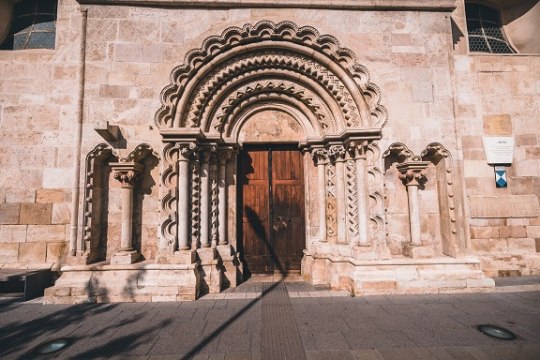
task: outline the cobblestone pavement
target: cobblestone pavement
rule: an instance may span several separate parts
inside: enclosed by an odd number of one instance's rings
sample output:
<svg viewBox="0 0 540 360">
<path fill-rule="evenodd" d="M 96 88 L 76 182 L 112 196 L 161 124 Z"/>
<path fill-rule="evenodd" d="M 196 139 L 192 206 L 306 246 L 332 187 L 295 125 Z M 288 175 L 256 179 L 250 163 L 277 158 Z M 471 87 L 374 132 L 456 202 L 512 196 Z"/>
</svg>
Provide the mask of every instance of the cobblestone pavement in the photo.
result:
<svg viewBox="0 0 540 360">
<path fill-rule="evenodd" d="M 353 297 L 336 294 L 301 283 L 250 283 L 224 293 L 235 294 L 238 298 L 208 296 L 195 302 L 58 305 L 42 305 L 38 303 L 22 303 L 12 298 L 0 298 L 0 359 L 62 358 L 85 359 L 266 359 L 400 359 L 457 359 L 461 360 L 522 359 L 540 359 L 540 291 L 503 292 L 482 294 L 408 295 Z M 491 324 L 507 328 L 518 336 L 514 341 L 492 339 L 475 329 L 478 324 Z M 60 339 L 67 339 L 68 347 L 49 356 L 37 355 L 37 345 Z"/>
</svg>

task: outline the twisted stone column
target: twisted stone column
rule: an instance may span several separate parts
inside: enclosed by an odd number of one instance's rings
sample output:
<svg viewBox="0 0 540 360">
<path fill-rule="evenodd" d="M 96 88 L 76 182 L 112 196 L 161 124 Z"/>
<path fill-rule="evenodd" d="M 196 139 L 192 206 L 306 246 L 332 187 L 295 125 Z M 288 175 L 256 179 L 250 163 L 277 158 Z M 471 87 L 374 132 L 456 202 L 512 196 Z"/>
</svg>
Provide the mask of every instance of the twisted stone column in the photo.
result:
<svg viewBox="0 0 540 360">
<path fill-rule="evenodd" d="M 348 147 L 350 153 L 355 162 L 356 169 L 356 173 L 358 205 L 358 216 L 359 234 L 358 238 L 355 242 L 355 245 L 362 246 L 370 246 L 369 235 L 369 228 L 368 199 L 368 193 L 366 173 L 367 172 L 366 165 L 366 153 L 365 153 L 367 142 L 363 142 L 359 143 L 351 142 Z"/>
<path fill-rule="evenodd" d="M 207 148 L 209 149 L 204 149 L 200 152 L 201 166 L 201 226 L 200 237 L 201 247 L 205 248 L 210 247 L 209 228 L 209 220 L 210 216 L 209 205 L 210 200 L 209 195 L 210 188 L 209 190 L 210 172 L 209 163 L 210 153 L 215 152 L 215 148 Z"/>
</svg>

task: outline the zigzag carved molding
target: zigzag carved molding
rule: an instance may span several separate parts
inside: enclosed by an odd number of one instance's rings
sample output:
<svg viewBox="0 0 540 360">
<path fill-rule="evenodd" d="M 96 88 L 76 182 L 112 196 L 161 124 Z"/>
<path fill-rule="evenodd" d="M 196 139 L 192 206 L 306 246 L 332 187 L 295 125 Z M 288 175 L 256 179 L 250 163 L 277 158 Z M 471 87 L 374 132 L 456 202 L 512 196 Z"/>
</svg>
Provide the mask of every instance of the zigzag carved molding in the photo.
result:
<svg viewBox="0 0 540 360">
<path fill-rule="evenodd" d="M 386 110 L 380 103 L 380 92 L 377 86 L 369 82 L 369 75 L 366 68 L 356 62 L 356 57 L 352 51 L 341 47 L 337 39 L 329 35 L 320 35 L 315 28 L 308 26 L 299 27 L 291 22 L 274 23 L 269 21 L 262 21 L 254 25 L 248 24 L 241 28 L 231 27 L 225 30 L 221 36 L 211 36 L 204 41 L 202 47 L 191 51 L 186 55 L 184 64 L 174 69 L 171 74 L 171 83 L 161 93 L 161 107 L 155 115 L 155 123 L 160 129 L 171 128 L 197 127 L 202 125 L 202 117 L 216 110 L 212 107 L 220 102 L 214 100 L 233 90 L 229 84 L 241 83 L 250 77 L 262 76 L 266 73 L 291 71 L 300 76 L 295 77 L 299 85 L 314 88 L 302 83 L 302 77 L 309 79 L 331 97 L 339 109 L 340 114 L 333 113 L 334 117 L 344 119 L 343 127 L 352 128 L 371 128 L 384 126 L 387 116 Z"/>
</svg>

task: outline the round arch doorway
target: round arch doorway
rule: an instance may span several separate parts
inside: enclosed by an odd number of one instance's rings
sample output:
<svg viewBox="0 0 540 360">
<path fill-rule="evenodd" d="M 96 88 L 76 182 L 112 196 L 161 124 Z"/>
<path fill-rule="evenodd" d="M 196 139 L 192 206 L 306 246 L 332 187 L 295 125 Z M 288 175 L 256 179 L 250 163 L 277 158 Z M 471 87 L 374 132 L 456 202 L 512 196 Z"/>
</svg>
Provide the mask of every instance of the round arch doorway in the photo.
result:
<svg viewBox="0 0 540 360">
<path fill-rule="evenodd" d="M 266 274 L 279 273 L 283 275 L 301 270 L 301 261 L 306 242 L 305 235 L 305 226 L 304 171 L 303 156 L 298 147 L 300 141 L 304 136 L 301 126 L 293 117 L 283 111 L 267 109 L 254 114 L 244 121 L 239 136 L 239 142 L 244 144 L 238 156 L 238 187 L 237 191 L 238 227 L 237 231 L 239 250 L 244 267 L 244 276 L 248 277 L 252 274 Z"/>
</svg>

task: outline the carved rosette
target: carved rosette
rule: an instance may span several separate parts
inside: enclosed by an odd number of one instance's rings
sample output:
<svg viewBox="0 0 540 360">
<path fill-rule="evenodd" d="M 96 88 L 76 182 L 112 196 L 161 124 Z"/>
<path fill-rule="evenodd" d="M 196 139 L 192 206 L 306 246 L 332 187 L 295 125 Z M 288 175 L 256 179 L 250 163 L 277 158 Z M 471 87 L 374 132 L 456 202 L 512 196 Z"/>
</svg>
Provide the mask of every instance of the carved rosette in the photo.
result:
<svg viewBox="0 0 540 360">
<path fill-rule="evenodd" d="M 197 144 L 193 142 L 188 142 L 190 143 L 179 143 L 175 145 L 176 150 L 177 148 L 178 154 L 178 160 L 181 161 L 189 161 L 194 153 L 196 152 L 197 148 Z"/>
</svg>

